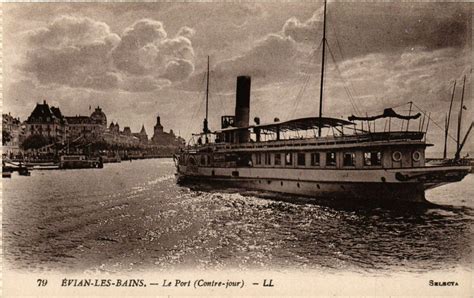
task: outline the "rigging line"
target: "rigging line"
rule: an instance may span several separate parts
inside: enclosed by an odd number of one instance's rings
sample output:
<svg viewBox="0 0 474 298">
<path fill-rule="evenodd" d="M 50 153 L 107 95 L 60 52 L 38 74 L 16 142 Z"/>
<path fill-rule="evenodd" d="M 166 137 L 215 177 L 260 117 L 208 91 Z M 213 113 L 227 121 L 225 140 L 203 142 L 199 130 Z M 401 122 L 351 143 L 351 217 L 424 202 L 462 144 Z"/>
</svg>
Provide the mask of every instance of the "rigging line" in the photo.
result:
<svg viewBox="0 0 474 298">
<path fill-rule="evenodd" d="M 209 88 L 209 96 L 210 102 L 212 98 L 217 98 L 217 100 L 220 105 L 220 109 L 221 115 L 226 115 L 224 104 L 221 96 L 212 96 L 211 98 L 211 93 Z M 216 100 L 214 99 L 214 103 Z M 211 73 L 213 72 L 211 71 L 210 71 Z M 216 94 L 218 94 L 217 91 Z"/>
<path fill-rule="evenodd" d="M 389 107 L 393 109 L 401 107 L 407 105 L 408 105 L 412 102 L 405 102 L 407 103 L 403 103 L 395 106 Z M 421 108 L 420 111 L 422 111 Z"/>
<path fill-rule="evenodd" d="M 192 124 L 193 123 L 195 118 L 196 118 L 198 114 L 200 114 L 202 107 L 205 103 L 206 97 L 205 99 L 205 94 L 204 94 L 198 108 L 192 118 L 190 123 Z M 199 128 L 201 124 L 199 122 L 197 128 L 195 122 L 192 127 L 193 130 L 200 131 Z"/>
<path fill-rule="evenodd" d="M 359 110 L 351 93 L 346 84 L 346 82 L 343 77 L 338 67 L 331 54 L 331 57 L 336 65 L 336 69 L 338 72 L 341 79 L 343 83 L 343 87 L 346 92 L 347 95 L 351 105 L 354 110 L 357 114 L 361 114 L 360 110 Z M 330 53 L 332 54 L 331 50 Z"/>
<path fill-rule="evenodd" d="M 297 75 L 295 79 L 294 80 L 293 86 L 297 86 L 300 85 L 300 79 L 302 80 L 302 84 L 305 84 L 307 80 L 307 77 L 303 77 L 302 79 Z M 315 52 L 319 47 L 315 50 L 315 47 L 312 47 L 310 55 L 306 58 L 309 58 L 306 64 L 306 65 L 310 64 L 313 58 L 314 58 Z M 291 88 L 285 88 L 285 90 L 282 98 L 286 98 L 289 97 L 288 94 L 290 89 L 294 89 L 290 87 Z M 294 107 L 291 118 L 295 114 L 296 110 L 296 108 Z M 295 98 L 296 101 L 300 92 L 298 92 Z"/>
<path fill-rule="evenodd" d="M 335 65 L 340 77 L 342 80 L 344 84 L 344 88 L 348 96 L 351 101 L 351 104 L 356 112 L 356 113 L 360 114 L 361 113 L 357 106 L 357 105 L 354 94 L 356 94 L 355 90 L 353 91 L 349 88 L 352 86 L 350 80 L 349 82 L 344 78 L 336 60 L 336 58 L 328 42 L 326 41 L 327 46 L 330 52 L 331 57 Z M 343 56 L 342 54 L 341 52 L 341 56 Z M 352 89 L 354 89 L 353 86 Z"/>
<path fill-rule="evenodd" d="M 396 109 L 410 104 L 410 102 L 407 102 L 405 103 L 393 106 L 387 107 L 386 108 Z M 368 109 L 366 110 L 369 112 L 371 112 L 380 111 L 380 108 L 376 107 L 378 108 Z M 407 110 L 402 110 L 405 111 L 409 111 Z M 420 112 L 423 112 L 421 109 Z"/>
<path fill-rule="evenodd" d="M 296 112 L 302 97 L 302 96 L 306 89 L 310 80 L 311 76 L 312 75 L 307 75 L 307 77 L 305 77 L 305 80 L 301 88 L 295 98 L 295 105 L 294 105 L 292 113 L 291 118 L 293 118 Z"/>
<path fill-rule="evenodd" d="M 302 86 L 298 92 L 295 97 L 295 103 L 291 116 L 292 119 L 296 113 L 299 103 L 301 99 L 302 98 L 310 79 L 311 79 L 311 74 L 310 74 L 303 78 L 303 82 Z M 309 55 L 309 59 L 307 63 L 307 65 L 311 64 L 316 55 L 321 47 L 322 43 L 323 45 L 323 40 L 321 39 L 317 48 L 314 47 L 310 50 L 312 50 L 311 54 Z M 297 77 L 295 81 L 295 85 L 299 85 L 298 82 L 299 78 Z M 320 28 L 321 30 L 321 25 L 320 25 L 316 28 L 316 32 L 318 32 Z"/>
<path fill-rule="evenodd" d="M 310 75 L 312 74 L 308 74 L 305 78 L 301 88 L 295 98 L 295 104 L 293 109 L 292 116 L 293 117 L 296 112 L 300 102 L 307 87 L 312 76 Z"/>
<path fill-rule="evenodd" d="M 223 100 L 221 96 L 218 96 L 218 101 L 220 105 L 221 115 L 225 115 L 227 114 L 225 108 Z"/>
<path fill-rule="evenodd" d="M 311 73 L 304 77 L 304 81 L 299 91 L 295 97 L 295 103 L 291 117 L 292 118 L 293 118 L 299 105 L 301 99 L 306 89 L 311 78 Z M 308 65 L 312 63 L 312 62 L 315 58 L 322 44 L 322 39 L 318 47 L 313 51 L 309 57 L 308 64 L 307 62 Z"/>
<path fill-rule="evenodd" d="M 336 61 L 333 53 L 330 47 L 329 48 L 329 44 L 327 44 L 328 49 L 331 57 L 335 65 L 337 72 L 338 70 L 339 75 L 343 81 L 344 87 L 345 90 L 349 98 L 349 100 L 353 108 L 356 113 L 360 114 L 360 112 L 355 103 L 353 98 L 351 94 L 347 88 L 346 83 L 342 74 Z"/>
<path fill-rule="evenodd" d="M 186 130 L 188 133 L 191 128 L 192 122 L 193 124 L 195 117 L 196 119 L 197 114 L 200 110 L 200 108 L 202 103 L 201 101 L 197 109 L 195 110 L 193 115 L 191 119 L 191 121 L 189 121 L 187 127 L 186 126 Z M 202 80 L 200 86 L 204 85 L 205 77 L 206 79 L 206 74 L 203 74 Z M 198 93 L 198 98 L 202 96 L 202 89 L 200 89 L 200 91 Z M 203 99 L 205 99 L 204 97 Z"/>
<path fill-rule="evenodd" d="M 339 39 L 337 34 L 337 30 L 336 30 L 333 28 L 332 27 L 333 30 L 336 42 L 336 45 L 341 55 L 342 60 L 346 60 L 345 56 L 343 53 L 342 47 L 340 44 Z M 355 98 L 359 97 L 358 96 L 358 94 L 355 89 L 355 88 L 352 83 L 353 82 L 349 81 L 349 88 L 352 88 L 352 93 L 355 94 Z"/>
<path fill-rule="evenodd" d="M 430 121 L 431 122 L 432 122 L 440 129 L 441 129 L 444 133 L 445 129 L 441 127 L 438 123 L 433 120 L 429 114 L 428 114 L 420 107 L 413 102 L 413 105 L 422 113 L 426 116 L 427 116 Z M 456 141 L 456 139 L 448 133 L 448 136 L 454 141 Z"/>
<path fill-rule="evenodd" d="M 322 41 L 318 44 L 320 45 L 316 48 L 313 48 L 311 53 L 308 58 L 309 58 L 307 63 L 305 64 L 310 65 L 315 58 L 321 46 L 322 42 Z M 303 83 L 305 83 L 311 75 L 311 73 L 308 73 L 310 74 L 306 76 L 302 79 L 304 80 Z M 301 93 L 301 88 L 300 91 L 299 90 L 298 95 Z"/>
<path fill-rule="evenodd" d="M 296 103 L 293 110 L 293 114 L 294 114 L 296 110 L 302 96 L 308 84 L 311 77 L 311 74 L 307 74 L 304 78 L 304 81 L 300 89 L 295 98 L 295 101 Z M 308 62 L 311 63 L 311 62 L 312 61 Z"/>
</svg>

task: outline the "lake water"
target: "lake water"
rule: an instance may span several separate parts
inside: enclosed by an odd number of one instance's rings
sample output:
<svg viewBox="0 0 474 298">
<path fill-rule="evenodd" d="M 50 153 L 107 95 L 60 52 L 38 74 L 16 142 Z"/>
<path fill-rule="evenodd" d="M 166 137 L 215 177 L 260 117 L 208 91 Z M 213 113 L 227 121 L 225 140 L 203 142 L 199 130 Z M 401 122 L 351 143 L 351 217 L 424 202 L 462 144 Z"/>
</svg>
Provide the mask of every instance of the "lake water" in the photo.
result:
<svg viewBox="0 0 474 298">
<path fill-rule="evenodd" d="M 426 198 L 437 205 L 418 207 L 411 205 L 394 208 L 355 206 L 320 205 L 302 200 L 295 203 L 283 197 L 265 193 L 231 190 L 196 191 L 176 184 L 174 175 L 175 169 L 171 159 L 156 159 L 108 164 L 102 169 L 55 171 L 33 171 L 29 178 L 15 175 L 10 179 L 3 179 L 3 234 L 5 267 L 30 272 L 40 271 L 65 272 L 132 272 L 149 270 L 158 271 L 173 269 L 309 269 L 333 272 L 423 272 L 440 269 L 460 268 L 470 270 L 473 239 L 471 229 L 474 219 L 474 175 L 468 175 L 462 182 L 444 186 L 427 192 Z"/>
</svg>

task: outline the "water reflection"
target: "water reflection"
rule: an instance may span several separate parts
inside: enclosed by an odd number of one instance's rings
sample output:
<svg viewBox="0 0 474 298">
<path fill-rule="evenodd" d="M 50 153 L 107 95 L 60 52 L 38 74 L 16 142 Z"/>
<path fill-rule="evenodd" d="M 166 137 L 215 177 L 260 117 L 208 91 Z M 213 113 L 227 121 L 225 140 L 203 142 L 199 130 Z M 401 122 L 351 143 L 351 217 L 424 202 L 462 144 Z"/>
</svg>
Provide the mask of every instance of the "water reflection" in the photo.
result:
<svg viewBox="0 0 474 298">
<path fill-rule="evenodd" d="M 184 269 L 224 269 L 231 268 L 254 269 L 314 269 L 328 271 L 385 272 L 394 271 L 423 271 L 456 267 L 470 268 L 471 248 L 471 228 L 474 213 L 469 186 L 473 179 L 471 175 L 454 187 L 427 194 L 435 204 L 403 204 L 391 207 L 356 204 L 328 204 L 274 194 L 230 189 L 192 189 L 176 185 L 173 164 L 168 160 L 151 160 L 131 163 L 107 165 L 101 170 L 34 172 L 31 177 L 14 177 L 4 183 L 4 256 L 7 266 L 24 270 L 95 271 L 121 271 Z"/>
</svg>

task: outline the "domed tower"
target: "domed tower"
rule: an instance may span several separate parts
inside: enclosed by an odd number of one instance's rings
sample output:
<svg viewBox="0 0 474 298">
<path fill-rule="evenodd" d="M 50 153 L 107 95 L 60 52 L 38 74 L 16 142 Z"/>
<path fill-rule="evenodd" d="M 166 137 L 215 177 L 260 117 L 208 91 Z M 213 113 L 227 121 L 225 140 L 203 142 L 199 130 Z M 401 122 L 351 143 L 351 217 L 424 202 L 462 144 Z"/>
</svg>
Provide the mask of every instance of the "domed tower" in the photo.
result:
<svg viewBox="0 0 474 298">
<path fill-rule="evenodd" d="M 95 109 L 95 110 L 91 115 L 90 117 L 92 121 L 103 126 L 105 129 L 107 125 L 107 119 L 105 114 L 99 106 Z"/>
</svg>

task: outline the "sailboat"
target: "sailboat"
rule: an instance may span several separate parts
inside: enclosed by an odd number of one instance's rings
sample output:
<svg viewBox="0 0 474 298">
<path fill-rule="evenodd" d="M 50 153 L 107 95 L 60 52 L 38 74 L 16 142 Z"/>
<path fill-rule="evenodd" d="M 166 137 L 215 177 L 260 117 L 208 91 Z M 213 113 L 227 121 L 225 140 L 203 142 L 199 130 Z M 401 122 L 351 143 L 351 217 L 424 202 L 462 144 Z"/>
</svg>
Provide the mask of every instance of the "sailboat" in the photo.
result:
<svg viewBox="0 0 474 298">
<path fill-rule="evenodd" d="M 461 163 L 454 165 L 428 166 L 425 162 L 425 148 L 433 145 L 426 143 L 426 135 L 431 118 L 425 113 L 411 114 L 411 103 L 409 115 L 401 115 L 391 108 L 385 109 L 382 114 L 373 116 L 349 116 L 348 120 L 323 116 L 326 33 L 326 1 L 324 7 L 321 72 L 318 116 L 279 121 L 276 117 L 274 122 L 261 124 L 257 117 L 254 124 L 249 124 L 251 85 L 251 76 L 237 76 L 235 115 L 221 115 L 221 128 L 212 132 L 208 127 L 209 61 L 207 69 L 206 110 L 203 131 L 194 135 L 187 146 L 179 152 L 176 163 L 178 183 L 194 182 L 283 193 L 318 199 L 323 198 L 339 200 L 408 201 L 425 203 L 425 190 L 461 180 L 469 173 L 471 167 Z M 375 122 L 382 120 L 386 123 L 376 130 Z M 402 121 L 401 125 L 395 125 L 395 121 Z"/>
<path fill-rule="evenodd" d="M 464 103 L 464 95 L 466 79 L 466 76 L 464 76 L 462 92 L 459 111 L 458 116 L 458 121 L 456 143 L 456 150 L 453 158 L 448 158 L 447 154 L 448 142 L 449 130 L 451 115 L 455 92 L 456 84 L 456 80 L 454 84 L 453 90 L 448 113 L 446 117 L 445 126 L 444 145 L 443 158 L 431 158 L 427 160 L 429 164 L 436 165 L 442 165 L 465 164 L 467 163 L 472 166 L 474 164 L 474 160 L 468 157 L 461 158 L 461 152 L 463 148 L 466 143 L 474 125 L 474 122 L 471 123 L 465 135 L 461 141 L 461 135 L 462 113 L 465 108 Z M 471 170 L 472 173 L 472 167 Z"/>
</svg>

